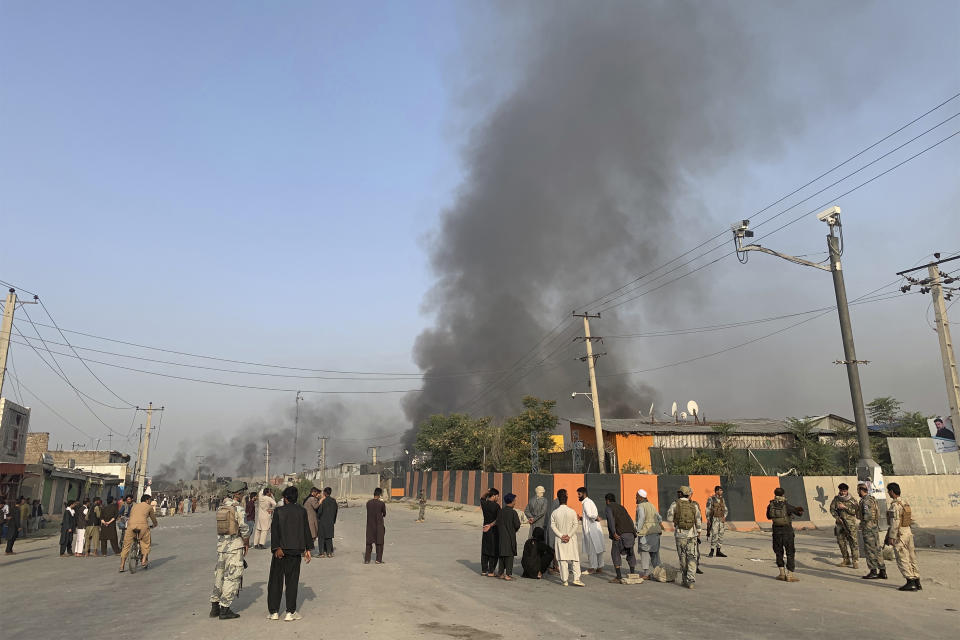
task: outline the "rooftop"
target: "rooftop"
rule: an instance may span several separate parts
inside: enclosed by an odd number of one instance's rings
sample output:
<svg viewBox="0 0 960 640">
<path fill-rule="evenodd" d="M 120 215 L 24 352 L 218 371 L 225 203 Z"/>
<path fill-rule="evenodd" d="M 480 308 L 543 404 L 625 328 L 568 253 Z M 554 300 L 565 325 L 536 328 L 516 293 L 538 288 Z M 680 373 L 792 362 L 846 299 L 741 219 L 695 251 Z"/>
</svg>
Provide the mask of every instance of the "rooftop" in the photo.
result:
<svg viewBox="0 0 960 640">
<path fill-rule="evenodd" d="M 718 422 L 712 421 L 706 424 L 699 424 L 687 421 L 681 422 L 663 421 L 653 422 L 648 418 L 637 419 L 602 419 L 602 427 L 605 432 L 614 433 L 663 434 L 715 434 L 713 427 L 726 423 L 734 425 L 734 433 L 761 435 L 784 434 L 790 433 L 787 421 L 765 418 L 736 418 Z M 832 414 L 810 418 L 815 421 L 814 433 L 827 435 L 835 433 L 833 429 L 828 426 L 830 421 L 855 425 L 852 421 Z M 594 422 L 592 418 L 563 418 L 572 424 L 594 428 Z"/>
</svg>

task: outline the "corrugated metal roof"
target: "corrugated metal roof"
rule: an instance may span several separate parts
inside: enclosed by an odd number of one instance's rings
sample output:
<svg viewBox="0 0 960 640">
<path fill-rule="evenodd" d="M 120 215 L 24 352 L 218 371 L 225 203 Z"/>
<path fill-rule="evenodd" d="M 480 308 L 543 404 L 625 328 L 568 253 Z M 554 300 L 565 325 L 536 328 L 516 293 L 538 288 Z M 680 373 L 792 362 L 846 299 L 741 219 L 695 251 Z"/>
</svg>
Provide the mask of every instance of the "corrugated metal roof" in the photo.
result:
<svg viewBox="0 0 960 640">
<path fill-rule="evenodd" d="M 735 428 L 734 433 L 762 435 L 771 434 L 790 434 L 787 421 L 781 420 L 758 418 L 737 418 L 721 422 L 712 422 L 708 424 L 697 424 L 690 422 L 659 422 L 653 423 L 646 419 L 603 419 L 602 424 L 603 431 L 611 433 L 672 434 L 714 434 L 713 426 L 725 423 L 733 424 Z M 569 423 L 594 428 L 594 423 L 592 418 L 565 418 Z M 829 418 L 851 424 L 854 423 L 839 416 L 827 415 L 813 419 L 825 424 Z M 833 434 L 834 430 L 824 425 L 813 428 L 816 434 Z"/>
</svg>

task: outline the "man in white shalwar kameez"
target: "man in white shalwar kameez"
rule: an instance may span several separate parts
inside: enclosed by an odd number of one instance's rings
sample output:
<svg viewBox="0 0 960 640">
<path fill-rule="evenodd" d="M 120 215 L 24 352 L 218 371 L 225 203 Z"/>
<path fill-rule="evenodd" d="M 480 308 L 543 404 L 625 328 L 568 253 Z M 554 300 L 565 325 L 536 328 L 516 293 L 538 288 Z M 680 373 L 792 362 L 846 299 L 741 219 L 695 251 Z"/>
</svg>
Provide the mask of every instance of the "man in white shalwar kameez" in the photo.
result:
<svg viewBox="0 0 960 640">
<path fill-rule="evenodd" d="M 552 512 L 550 518 L 550 527 L 555 539 L 555 551 L 556 559 L 559 565 L 561 578 L 564 586 L 568 586 L 569 568 L 568 563 L 572 563 L 573 575 L 572 584 L 576 586 L 586 586 L 580 581 L 581 573 L 579 558 L 579 544 L 577 538 L 577 531 L 579 527 L 578 517 L 575 511 L 566 505 L 567 501 L 567 493 L 566 489 L 560 489 L 557 493 L 558 506 Z"/>
<path fill-rule="evenodd" d="M 582 504 L 582 555 L 588 568 L 584 573 L 589 573 L 592 568 L 596 574 L 602 573 L 603 559 L 605 544 L 604 536 L 600 526 L 600 516 L 595 503 L 589 498 L 585 487 L 581 487 L 577 490 L 578 498 Z"/>
</svg>

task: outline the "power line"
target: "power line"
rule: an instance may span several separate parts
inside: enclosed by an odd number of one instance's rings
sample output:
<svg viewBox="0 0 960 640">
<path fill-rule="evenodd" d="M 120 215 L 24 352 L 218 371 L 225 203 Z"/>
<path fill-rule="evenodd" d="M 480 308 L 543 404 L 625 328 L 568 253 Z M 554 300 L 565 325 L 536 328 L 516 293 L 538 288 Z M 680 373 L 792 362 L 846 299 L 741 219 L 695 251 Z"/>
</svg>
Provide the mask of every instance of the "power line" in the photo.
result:
<svg viewBox="0 0 960 640">
<path fill-rule="evenodd" d="M 93 436 L 84 431 L 71 422 L 54 409 L 22 382 L 15 374 L 11 372 L 11 376 L 17 381 L 17 384 L 25 390 L 42 405 L 68 425 L 87 437 L 88 439 L 92 440 Z"/>
</svg>

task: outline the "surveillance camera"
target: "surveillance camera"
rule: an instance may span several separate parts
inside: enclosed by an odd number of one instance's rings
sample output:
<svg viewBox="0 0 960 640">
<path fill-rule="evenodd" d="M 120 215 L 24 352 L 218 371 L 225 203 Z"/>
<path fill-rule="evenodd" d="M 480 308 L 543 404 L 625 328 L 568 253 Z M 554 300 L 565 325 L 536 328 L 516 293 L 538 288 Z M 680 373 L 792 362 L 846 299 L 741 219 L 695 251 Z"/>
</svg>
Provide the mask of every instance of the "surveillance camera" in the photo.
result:
<svg viewBox="0 0 960 640">
<path fill-rule="evenodd" d="M 817 218 L 818 220 L 826 223 L 831 226 L 837 223 L 841 210 L 839 206 L 834 206 L 817 214 Z"/>
</svg>

